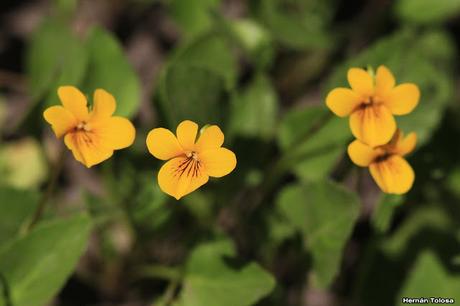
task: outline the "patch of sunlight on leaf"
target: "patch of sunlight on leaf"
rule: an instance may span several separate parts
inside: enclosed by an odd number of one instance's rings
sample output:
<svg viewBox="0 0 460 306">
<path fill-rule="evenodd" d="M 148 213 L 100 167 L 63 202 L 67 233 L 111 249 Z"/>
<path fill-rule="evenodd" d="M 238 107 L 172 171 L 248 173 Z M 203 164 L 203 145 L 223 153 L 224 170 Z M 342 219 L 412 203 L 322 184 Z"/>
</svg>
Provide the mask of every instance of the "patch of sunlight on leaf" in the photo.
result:
<svg viewBox="0 0 460 306">
<path fill-rule="evenodd" d="M 277 200 L 277 205 L 280 210 L 293 226 L 302 233 L 306 247 L 313 257 L 314 285 L 321 288 L 326 288 L 332 283 L 339 269 L 344 248 L 351 234 L 359 214 L 359 199 L 356 194 L 335 183 L 326 181 L 322 181 L 303 185 L 291 185 L 282 190 Z"/>
<path fill-rule="evenodd" d="M 87 95 L 92 95 L 95 89 L 100 88 L 104 89 L 111 93 L 115 98 L 117 103 L 116 115 L 128 117 L 133 117 L 138 110 L 141 98 L 141 92 L 140 81 L 136 73 L 127 58 L 122 47 L 115 37 L 109 32 L 103 28 L 95 27 L 89 34 L 86 46 L 88 53 L 88 72 L 84 84 L 84 90 Z"/>
<path fill-rule="evenodd" d="M 458 197 L 460 197 L 460 167 L 455 167 L 457 168 L 454 168 L 449 176 L 448 175 L 446 186 L 449 190 L 451 192 Z"/>
<path fill-rule="evenodd" d="M 410 23 L 425 24 L 442 22 L 454 17 L 460 13 L 460 0 L 397 0 L 394 7 L 396 13 L 402 21 Z"/>
<path fill-rule="evenodd" d="M 10 240 L 16 237 L 21 227 L 33 213 L 39 199 L 39 195 L 38 192 L 30 190 L 24 190 L 6 186 L 0 186 L 0 245 L 4 245 L 6 241 Z"/>
<path fill-rule="evenodd" d="M 18 306 L 42 306 L 51 300 L 65 283 L 74 270 L 79 259 L 86 247 L 92 222 L 84 215 L 78 215 L 68 219 L 49 222 L 38 226 L 28 234 L 11 242 L 0 249 L 0 272 L 5 278 L 9 286 L 13 305 Z M 0 306 L 6 306 L 4 301 L 0 299 Z"/>
<path fill-rule="evenodd" d="M 273 290 L 275 285 L 275 281 L 273 277 L 255 262 L 250 263 L 238 269 L 231 268 L 224 260 L 225 257 L 231 257 L 235 256 L 235 252 L 234 247 L 231 242 L 227 240 L 213 242 L 200 245 L 193 251 L 187 263 L 184 285 L 180 298 L 179 305 L 184 306 L 197 306 L 208 305 L 231 306 L 249 306 L 254 304 Z"/>
<path fill-rule="evenodd" d="M 230 133 L 244 136 L 260 138 L 264 140 L 268 140 L 272 138 L 276 130 L 277 118 L 279 108 L 278 103 L 278 98 L 276 92 L 267 76 L 262 74 L 258 74 L 254 78 L 242 91 L 235 94 L 231 102 L 230 128 Z"/>
<path fill-rule="evenodd" d="M 408 305 L 403 303 L 402 302 L 402 297 L 427 297 L 425 298 L 435 297 L 452 298 L 457 301 L 460 300 L 460 275 L 449 274 L 443 266 L 442 262 L 431 251 L 423 251 L 418 257 L 400 293 L 396 302 L 396 305 Z"/>
<path fill-rule="evenodd" d="M 0 150 L 0 182 L 19 188 L 36 188 L 46 179 L 48 170 L 45 158 L 40 145 L 35 139 L 29 137 L 17 141 L 5 143 Z"/>
</svg>

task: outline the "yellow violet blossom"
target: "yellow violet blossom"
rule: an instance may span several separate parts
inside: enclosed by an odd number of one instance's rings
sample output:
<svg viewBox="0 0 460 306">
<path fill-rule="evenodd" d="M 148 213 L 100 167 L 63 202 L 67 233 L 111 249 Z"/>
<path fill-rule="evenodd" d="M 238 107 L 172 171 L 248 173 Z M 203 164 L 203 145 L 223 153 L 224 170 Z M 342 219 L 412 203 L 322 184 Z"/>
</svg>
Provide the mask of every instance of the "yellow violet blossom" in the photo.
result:
<svg viewBox="0 0 460 306">
<path fill-rule="evenodd" d="M 125 148 L 129 146 L 133 143 L 135 136 L 135 129 L 131 122 L 124 118 L 116 116 L 112 116 L 116 108 L 116 102 L 113 96 L 103 89 L 96 89 L 94 94 L 92 111 L 88 109 L 86 97 L 76 87 L 70 86 L 62 86 L 58 88 L 58 95 L 63 106 L 52 106 L 46 109 L 43 114 L 46 121 L 51 125 L 56 137 L 60 138 L 64 136 L 65 145 L 71 150 L 76 160 L 82 163 L 88 168 L 105 160 L 111 157 L 114 150 Z"/>
<path fill-rule="evenodd" d="M 417 86 L 411 83 L 405 83 L 395 86 L 395 78 L 386 66 L 379 66 L 376 73 L 375 77 L 365 70 L 358 68 L 352 68 L 348 70 L 347 78 L 351 88 L 337 88 L 332 90 L 328 95 L 326 99 L 326 103 L 330 110 L 340 117 L 350 116 L 349 122 L 352 133 L 356 138 L 372 147 L 385 144 L 389 142 L 396 130 L 396 123 L 393 115 L 404 115 L 409 113 L 415 108 L 419 101 L 420 96 L 420 92 Z"/>
<path fill-rule="evenodd" d="M 174 197 L 178 200 L 182 197 L 192 192 L 197 189 L 208 181 L 209 177 L 221 177 L 226 175 L 233 171 L 237 162 L 235 154 L 231 151 L 221 147 L 224 141 L 224 135 L 218 126 L 212 125 L 204 129 L 197 140 L 198 125 L 190 120 L 185 120 L 179 124 L 176 130 L 177 138 L 170 130 L 163 128 L 156 128 L 150 131 L 146 141 L 149 152 L 155 157 L 161 160 L 169 160 L 161 168 L 158 174 L 158 182 L 161 189 L 166 193 Z"/>
<path fill-rule="evenodd" d="M 373 148 L 366 144 L 358 140 L 353 141 L 348 147 L 348 153 L 352 161 L 359 166 L 364 167 L 369 167 L 370 172 L 380 189 L 386 193 L 397 194 L 403 194 L 410 190 L 413 184 L 415 176 L 412 168 L 409 163 L 402 157 L 413 151 L 416 145 L 416 133 L 411 133 L 405 137 L 398 129 L 392 139 L 388 144 Z"/>
</svg>

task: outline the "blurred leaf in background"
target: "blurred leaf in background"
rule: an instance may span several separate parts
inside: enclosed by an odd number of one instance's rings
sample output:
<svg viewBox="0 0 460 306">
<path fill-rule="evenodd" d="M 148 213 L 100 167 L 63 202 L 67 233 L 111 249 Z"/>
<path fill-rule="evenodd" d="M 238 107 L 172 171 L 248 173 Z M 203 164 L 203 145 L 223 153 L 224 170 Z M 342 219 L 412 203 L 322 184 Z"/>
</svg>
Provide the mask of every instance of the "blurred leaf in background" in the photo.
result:
<svg viewBox="0 0 460 306">
<path fill-rule="evenodd" d="M 14 305 L 19 306 L 41 306 L 47 303 L 60 289 L 73 271 L 80 257 L 85 250 L 91 227 L 91 223 L 88 217 L 84 215 L 78 215 L 67 220 L 52 221 L 41 225 L 28 234 L 2 246 L 0 250 L 0 273 L 8 284 L 11 301 L 9 305 L 4 299 L 0 299 L 0 306 Z"/>
<path fill-rule="evenodd" d="M 280 210 L 293 225 L 302 233 L 306 247 L 313 254 L 314 285 L 316 287 L 325 288 L 331 284 L 339 270 L 345 244 L 350 237 L 359 213 L 359 200 L 357 195 L 332 182 L 323 181 L 304 185 L 295 185 L 284 188 L 280 194 L 277 203 Z"/>
<path fill-rule="evenodd" d="M 396 14 L 404 21 L 412 23 L 425 24 L 441 22 L 453 17 L 460 12 L 460 1 L 456 0 L 397 0 L 395 6 Z"/>
</svg>

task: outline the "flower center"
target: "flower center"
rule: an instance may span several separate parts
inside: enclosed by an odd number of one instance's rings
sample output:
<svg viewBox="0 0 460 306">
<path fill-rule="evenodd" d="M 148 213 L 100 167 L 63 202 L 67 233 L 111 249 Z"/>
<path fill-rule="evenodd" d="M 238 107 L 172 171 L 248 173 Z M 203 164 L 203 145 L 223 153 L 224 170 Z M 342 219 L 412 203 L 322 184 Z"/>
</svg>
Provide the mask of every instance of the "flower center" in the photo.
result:
<svg viewBox="0 0 460 306">
<path fill-rule="evenodd" d="M 192 151 L 190 151 L 186 152 L 186 154 L 187 158 L 192 159 L 196 161 L 198 161 L 198 154 L 196 152 Z"/>
<path fill-rule="evenodd" d="M 91 128 L 87 122 L 83 121 L 79 123 L 76 128 L 77 131 L 82 131 L 87 132 L 91 131 Z"/>
</svg>

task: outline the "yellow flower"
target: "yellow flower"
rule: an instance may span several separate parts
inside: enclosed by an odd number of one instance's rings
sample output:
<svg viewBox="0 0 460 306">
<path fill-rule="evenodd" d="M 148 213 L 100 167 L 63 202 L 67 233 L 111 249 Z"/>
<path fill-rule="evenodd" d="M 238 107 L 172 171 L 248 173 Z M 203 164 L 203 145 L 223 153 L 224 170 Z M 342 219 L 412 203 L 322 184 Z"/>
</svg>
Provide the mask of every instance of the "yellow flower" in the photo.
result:
<svg viewBox="0 0 460 306">
<path fill-rule="evenodd" d="M 417 106 L 420 96 L 420 92 L 417 86 L 411 83 L 406 83 L 395 86 L 395 79 L 391 72 L 384 66 L 379 66 L 375 78 L 368 72 L 359 68 L 352 68 L 348 70 L 348 79 L 351 89 L 347 88 L 337 88 L 332 90 L 328 95 L 326 99 L 326 104 L 337 116 L 344 117 L 350 115 L 349 123 L 352 132 L 355 137 L 365 143 L 373 147 L 384 144 L 389 142 L 396 130 L 396 123 L 393 115 L 404 115 L 409 113 Z"/>
<path fill-rule="evenodd" d="M 52 106 L 45 110 L 44 115 L 45 120 L 51 124 L 53 130 L 58 138 L 64 136 L 64 141 L 66 145 L 72 152 L 76 160 L 82 163 L 88 168 L 105 160 L 111 157 L 114 150 L 125 148 L 129 146 L 133 143 L 135 136 L 135 131 L 134 127 L 130 121 L 122 117 L 112 116 L 116 108 L 116 103 L 114 97 L 109 93 L 102 89 L 97 89 L 94 93 L 93 106 L 91 111 L 88 109 L 86 97 L 76 88 L 72 86 L 63 86 L 58 88 L 58 95 L 63 106 Z"/>
<path fill-rule="evenodd" d="M 221 147 L 224 141 L 224 135 L 218 126 L 212 125 L 204 129 L 197 140 L 198 125 L 192 121 L 186 120 L 179 124 L 176 130 L 177 137 L 170 131 L 164 128 L 157 128 L 150 131 L 146 141 L 149 152 L 158 159 L 165 160 L 170 160 L 163 165 L 158 174 L 158 182 L 161 189 L 166 193 L 174 197 L 178 200 L 182 197 L 192 192 L 197 189 L 208 181 L 209 177 L 221 177 L 226 175 L 233 171 L 237 163 L 235 154 L 231 151 Z"/>
<path fill-rule="evenodd" d="M 358 140 L 353 141 L 348 147 L 348 153 L 352 161 L 359 166 L 368 167 L 372 176 L 381 190 L 387 193 L 398 194 L 403 194 L 410 190 L 413 184 L 415 175 L 413 169 L 403 157 L 414 149 L 416 144 L 416 133 L 411 133 L 405 137 L 398 129 L 392 139 L 388 144 L 373 148 Z"/>
</svg>

